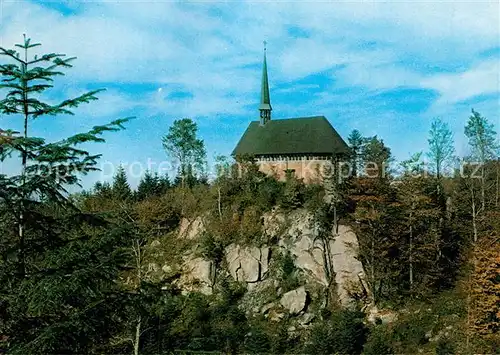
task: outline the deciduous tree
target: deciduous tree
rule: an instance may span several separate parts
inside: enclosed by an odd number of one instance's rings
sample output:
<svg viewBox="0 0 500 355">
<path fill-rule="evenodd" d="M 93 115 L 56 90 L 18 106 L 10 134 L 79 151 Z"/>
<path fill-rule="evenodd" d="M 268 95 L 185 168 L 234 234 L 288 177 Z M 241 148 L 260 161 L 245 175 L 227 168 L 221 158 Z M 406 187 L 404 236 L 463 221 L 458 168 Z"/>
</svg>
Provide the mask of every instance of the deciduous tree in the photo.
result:
<svg viewBox="0 0 500 355">
<path fill-rule="evenodd" d="M 402 254 L 408 265 L 410 291 L 414 291 L 414 282 L 418 280 L 427 290 L 431 285 L 429 281 L 436 278 L 439 273 L 437 268 L 440 255 L 441 239 L 440 223 L 441 211 L 432 198 L 431 192 L 432 188 L 426 176 L 420 152 L 402 163 L 404 171 L 398 186 L 398 197 L 401 202 L 402 214 L 402 223 L 406 230 L 407 244 L 402 237 L 400 247 L 404 250 Z"/>
<path fill-rule="evenodd" d="M 490 160 L 495 159 L 497 155 L 498 145 L 496 139 L 496 133 L 492 124 L 486 118 L 482 116 L 476 111 L 472 109 L 472 114 L 469 119 L 465 128 L 465 134 L 469 141 L 469 145 L 471 149 L 471 158 L 480 164 L 481 196 L 481 208 L 484 212 L 486 208 L 486 184 L 485 175 L 486 163 Z"/>
<path fill-rule="evenodd" d="M 431 161 L 436 177 L 440 180 L 443 171 L 451 165 L 454 159 L 454 154 L 455 152 L 453 139 L 453 135 L 447 123 L 437 117 L 432 122 L 428 140 L 429 148 L 427 155 Z"/>
<path fill-rule="evenodd" d="M 194 121 L 188 118 L 175 120 L 173 124 L 169 129 L 168 134 L 163 137 L 163 147 L 169 155 L 179 163 L 179 171 L 182 187 L 185 187 L 186 179 L 191 175 L 199 175 L 203 173 L 206 160 L 206 153 L 203 140 L 197 137 L 198 130 L 197 125 Z"/>
</svg>

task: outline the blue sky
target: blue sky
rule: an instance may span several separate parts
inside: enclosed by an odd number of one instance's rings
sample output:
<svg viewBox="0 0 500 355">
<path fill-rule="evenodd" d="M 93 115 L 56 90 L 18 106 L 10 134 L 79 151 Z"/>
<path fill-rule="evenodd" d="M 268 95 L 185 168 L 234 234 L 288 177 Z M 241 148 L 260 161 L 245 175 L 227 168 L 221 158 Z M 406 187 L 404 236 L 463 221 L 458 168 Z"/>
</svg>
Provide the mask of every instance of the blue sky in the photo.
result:
<svg viewBox="0 0 500 355">
<path fill-rule="evenodd" d="M 41 119 L 33 125 L 33 133 L 57 139 L 121 117 L 133 115 L 137 117 L 124 131 L 107 135 L 107 144 L 92 147 L 92 152 L 103 152 L 104 171 L 85 178 L 86 187 L 96 180 L 109 178 L 112 164 L 136 165 L 167 160 L 160 140 L 175 119 L 189 117 L 198 122 L 200 135 L 205 141 L 210 160 L 215 154 L 230 154 L 249 122 L 258 118 L 258 110 L 263 40 L 268 42 L 268 65 L 274 118 L 325 115 L 344 138 L 355 128 L 365 135 L 378 135 L 389 145 L 397 159 L 406 159 L 411 153 L 427 150 L 427 134 L 432 118 L 439 117 L 449 123 L 455 134 L 457 153 L 464 154 L 468 149 L 462 130 L 473 107 L 500 128 L 500 11 L 498 1 L 428 1 L 262 2 L 219 2 L 127 1 L 20 1 L 0 0 L 0 45 L 9 48 L 21 41 L 23 32 L 42 45 L 42 51 L 58 51 L 78 58 L 74 66 L 58 84 L 50 99 L 55 100 L 96 88 L 106 88 L 99 101 L 77 110 L 75 116 Z M 15 127 L 20 122 L 14 117 L 0 117 L 0 128 Z"/>
</svg>

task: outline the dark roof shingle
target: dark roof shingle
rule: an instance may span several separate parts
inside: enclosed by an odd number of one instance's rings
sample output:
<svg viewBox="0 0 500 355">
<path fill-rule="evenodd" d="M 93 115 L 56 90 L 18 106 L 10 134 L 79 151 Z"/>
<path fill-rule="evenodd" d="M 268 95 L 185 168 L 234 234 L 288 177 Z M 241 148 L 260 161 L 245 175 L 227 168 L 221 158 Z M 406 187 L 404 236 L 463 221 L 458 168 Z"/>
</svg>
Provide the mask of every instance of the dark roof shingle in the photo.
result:
<svg viewBox="0 0 500 355">
<path fill-rule="evenodd" d="M 252 121 L 232 153 L 232 156 L 248 154 L 254 155 L 285 154 L 346 154 L 349 150 L 348 146 L 324 116 L 316 116 L 312 117 L 295 118 L 275 120 L 270 120 L 262 127 L 258 121 Z"/>
</svg>

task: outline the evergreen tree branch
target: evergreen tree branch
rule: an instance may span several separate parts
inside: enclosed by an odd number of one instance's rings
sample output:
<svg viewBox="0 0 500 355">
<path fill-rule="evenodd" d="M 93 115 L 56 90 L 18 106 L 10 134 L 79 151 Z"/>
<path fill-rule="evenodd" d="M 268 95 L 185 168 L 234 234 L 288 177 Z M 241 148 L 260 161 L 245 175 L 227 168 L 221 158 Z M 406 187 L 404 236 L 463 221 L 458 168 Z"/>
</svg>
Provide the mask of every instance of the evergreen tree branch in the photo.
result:
<svg viewBox="0 0 500 355">
<path fill-rule="evenodd" d="M 75 108 L 84 103 L 89 103 L 98 99 L 95 95 L 100 92 L 104 91 L 104 89 L 99 89 L 91 91 L 72 99 L 68 99 L 57 105 L 45 105 L 39 109 L 32 113 L 34 119 L 42 115 L 46 114 L 50 115 L 65 114 L 73 115 L 73 112 L 67 108 Z"/>
<path fill-rule="evenodd" d="M 30 65 L 35 64 L 41 62 L 48 62 L 52 61 L 56 58 L 65 56 L 65 54 L 61 54 L 52 53 L 48 54 L 45 54 L 41 56 L 43 57 L 37 58 L 35 55 L 35 59 L 34 59 L 26 64 Z"/>
<path fill-rule="evenodd" d="M 4 55 L 9 57 L 20 63 L 25 64 L 26 64 L 26 62 L 19 58 L 19 54 L 17 51 L 13 50 L 9 50 L 2 47 L 0 47 L 0 55 Z M 16 46 L 18 46 L 17 44 Z"/>
</svg>

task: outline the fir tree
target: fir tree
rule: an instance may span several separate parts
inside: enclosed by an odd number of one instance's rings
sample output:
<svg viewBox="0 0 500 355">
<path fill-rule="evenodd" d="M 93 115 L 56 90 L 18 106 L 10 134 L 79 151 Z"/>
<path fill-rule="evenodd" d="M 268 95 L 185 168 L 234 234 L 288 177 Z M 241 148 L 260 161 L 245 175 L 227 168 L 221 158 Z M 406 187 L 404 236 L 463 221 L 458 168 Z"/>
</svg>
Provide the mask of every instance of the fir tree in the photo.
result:
<svg viewBox="0 0 500 355">
<path fill-rule="evenodd" d="M 364 344 L 363 351 L 363 355 L 380 355 L 385 354 L 383 355 L 393 354 L 394 352 L 391 346 L 391 340 L 387 330 L 378 328 L 376 328 L 371 331 L 366 343 Z"/>
<path fill-rule="evenodd" d="M 112 188 L 109 182 L 105 182 L 101 183 L 102 182 L 96 182 L 93 188 L 93 193 L 99 196 L 106 198 L 111 198 L 112 196 Z"/>
<path fill-rule="evenodd" d="M 364 174 L 369 177 L 376 177 L 380 179 L 384 179 L 388 177 L 388 172 L 389 164 L 392 160 L 390 148 L 385 145 L 383 141 L 376 136 L 369 138 L 365 139 L 365 142 L 362 148 L 362 157 L 364 169 Z"/>
<path fill-rule="evenodd" d="M 354 216 L 356 222 L 355 226 L 359 242 L 359 256 L 366 270 L 371 295 L 375 304 L 383 298 L 390 297 L 392 293 L 398 293 L 399 289 L 399 278 L 395 279 L 393 275 L 399 275 L 400 265 L 394 259 L 394 255 L 398 255 L 398 243 L 401 235 L 399 209 L 392 189 L 387 180 L 381 179 L 361 178 L 356 180 L 351 189 L 351 198 L 356 205 Z"/>
<path fill-rule="evenodd" d="M 103 132 L 120 130 L 128 119 L 122 119 L 55 142 L 46 142 L 45 138 L 30 136 L 30 124 L 32 120 L 62 114 L 72 114 L 72 109 L 97 99 L 97 90 L 54 104 L 41 101 L 39 97 L 53 86 L 54 78 L 63 74 L 62 69 L 71 67 L 72 59 L 61 54 L 51 53 L 29 58 L 30 50 L 40 45 L 25 38 L 22 44 L 17 44 L 15 49 L 0 48 L 0 53 L 9 63 L 0 65 L 1 87 L 8 90 L 6 97 L 0 101 L 0 114 L 19 116 L 22 129 L 1 131 L 0 140 L 2 144 L 1 161 L 19 156 L 20 173 L 12 176 L 0 175 L 0 203 L 3 218 L 13 220 L 13 224 L 2 225 L 3 237 L 0 247 L 2 266 L 0 270 L 0 297 L 3 301 L 3 320 L 0 332 L 8 337 L 8 352 L 21 354 L 87 352 L 103 343 L 115 329 L 112 324 L 110 309 L 117 305 L 112 296 L 117 290 L 114 280 L 123 255 L 116 248 L 128 232 L 116 229 L 102 230 L 97 241 L 89 230 L 81 227 L 90 222 L 97 228 L 103 221 L 79 211 L 68 197 L 67 187 L 79 184 L 79 177 L 97 169 L 96 165 L 99 155 L 92 155 L 79 147 L 82 143 L 101 142 Z"/>
<path fill-rule="evenodd" d="M 122 201 L 130 199 L 132 195 L 132 192 L 128 183 L 126 173 L 124 168 L 121 165 L 113 178 L 112 190 L 113 196 L 117 199 Z"/>
<path fill-rule="evenodd" d="M 165 194 L 170 188 L 171 186 L 170 180 L 167 174 L 166 174 L 161 177 L 157 175 L 155 175 L 157 179 L 158 182 L 157 187 L 157 193 L 161 195 Z"/>
<path fill-rule="evenodd" d="M 138 185 L 136 195 L 137 200 L 143 200 L 149 197 L 151 197 L 160 193 L 160 182 L 158 176 L 153 174 L 149 171 L 146 171 L 145 175 L 141 179 Z"/>
<path fill-rule="evenodd" d="M 311 329 L 311 335 L 308 343 L 306 347 L 306 353 L 311 354 L 360 354 L 367 335 L 367 329 L 362 320 L 362 313 L 356 311 L 342 310 L 332 314 L 331 319 L 316 324 Z"/>
<path fill-rule="evenodd" d="M 365 142 L 364 138 L 358 130 L 353 130 L 348 138 L 348 142 L 350 146 L 351 150 L 351 160 L 352 170 L 353 176 L 357 176 L 361 169 L 361 161 L 362 149 Z"/>
</svg>

